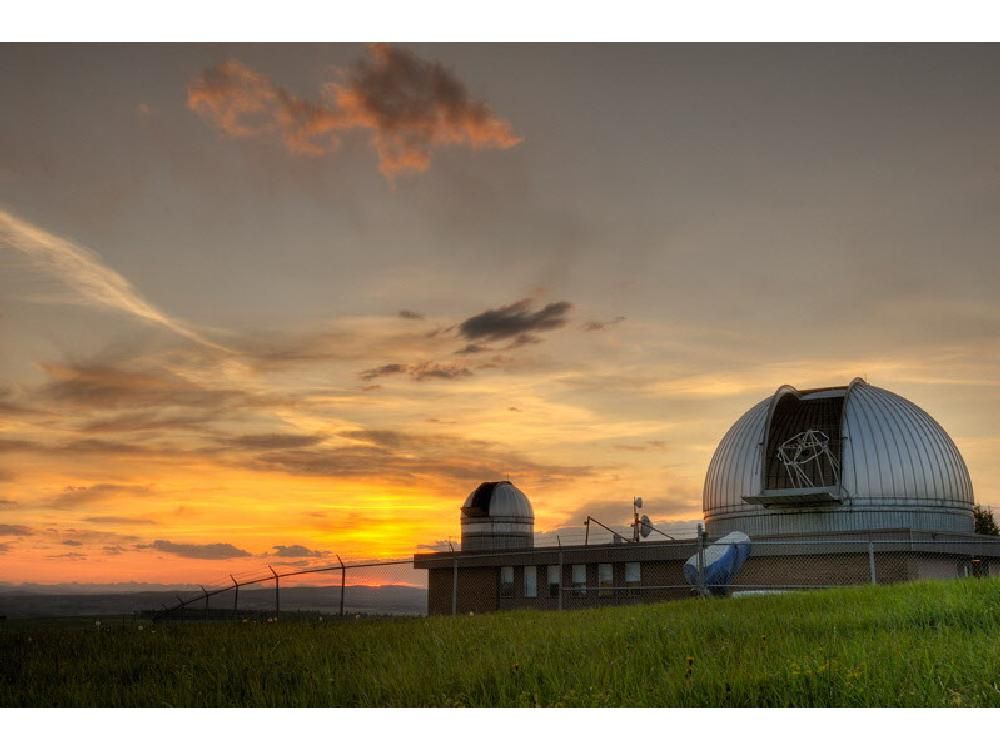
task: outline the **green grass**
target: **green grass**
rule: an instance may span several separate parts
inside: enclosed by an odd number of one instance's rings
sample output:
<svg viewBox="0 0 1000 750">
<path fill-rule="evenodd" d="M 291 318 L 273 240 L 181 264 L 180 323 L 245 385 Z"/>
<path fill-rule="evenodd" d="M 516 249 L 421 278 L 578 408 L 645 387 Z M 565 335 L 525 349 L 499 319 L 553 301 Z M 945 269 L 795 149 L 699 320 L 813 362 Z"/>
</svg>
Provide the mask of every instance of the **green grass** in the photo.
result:
<svg viewBox="0 0 1000 750">
<path fill-rule="evenodd" d="M 0 706 L 1000 706 L 1000 580 L 969 580 L 866 587 L 733 600 L 700 600 L 572 612 L 515 612 L 481 616 L 261 623 L 196 623 L 95 626 L 93 622 L 0 622 Z"/>
</svg>

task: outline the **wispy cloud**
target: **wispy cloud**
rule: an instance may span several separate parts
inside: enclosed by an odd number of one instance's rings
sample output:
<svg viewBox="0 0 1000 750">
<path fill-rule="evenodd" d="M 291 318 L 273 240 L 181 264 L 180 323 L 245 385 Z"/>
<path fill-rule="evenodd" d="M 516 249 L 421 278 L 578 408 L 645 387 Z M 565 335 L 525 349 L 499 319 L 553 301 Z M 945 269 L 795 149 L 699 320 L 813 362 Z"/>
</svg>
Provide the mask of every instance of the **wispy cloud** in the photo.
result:
<svg viewBox="0 0 1000 750">
<path fill-rule="evenodd" d="M 150 519 L 108 515 L 109 516 L 91 516 L 83 519 L 86 523 L 100 524 L 104 524 L 116 526 L 123 525 L 155 525 L 157 522 Z"/>
<path fill-rule="evenodd" d="M 89 486 L 68 486 L 60 493 L 49 499 L 48 506 L 59 509 L 72 509 L 114 496 L 129 495 L 147 495 L 151 492 L 147 486 L 123 485 L 111 483 L 101 483 Z"/>
<path fill-rule="evenodd" d="M 325 436 L 319 435 L 279 434 L 253 434 L 229 437 L 220 440 L 220 444 L 233 448 L 247 450 L 268 450 L 301 448 L 313 446 L 323 442 Z"/>
<path fill-rule="evenodd" d="M 369 381 L 379 378 L 400 374 L 406 374 L 416 381 L 423 381 L 432 379 L 443 380 L 470 377 L 473 373 L 468 367 L 458 364 L 449 364 L 430 362 L 423 362 L 412 365 L 405 365 L 397 363 L 391 363 L 363 371 L 360 375 L 362 380 Z"/>
<path fill-rule="evenodd" d="M 163 327 L 201 345 L 219 350 L 224 348 L 202 336 L 187 324 L 161 311 L 141 296 L 124 277 L 103 263 L 96 253 L 70 240 L 53 234 L 0 208 L 0 246 L 27 257 L 35 267 L 65 284 L 75 294 L 74 301 L 122 312 Z"/>
<path fill-rule="evenodd" d="M 626 321 L 624 316 L 618 316 L 608 321 L 587 321 L 581 328 L 586 332 L 593 332 L 602 331 Z"/>
<path fill-rule="evenodd" d="M 474 148 L 509 148 L 521 142 L 507 121 L 498 118 L 484 102 L 471 99 L 463 83 L 441 63 L 423 60 L 405 49 L 383 44 L 369 46 L 369 55 L 340 73 L 340 81 L 324 83 L 322 98 L 316 101 L 297 97 L 240 61 L 229 60 L 206 70 L 188 86 L 188 106 L 233 137 L 278 136 L 292 154 L 321 157 L 338 149 L 340 132 L 358 129 L 372 131 L 372 144 L 378 154 L 380 171 L 389 180 L 404 172 L 424 172 L 430 165 L 432 149 L 447 145 L 462 145 Z"/>
<path fill-rule="evenodd" d="M 536 462 L 527 457 L 495 443 L 450 435 L 413 433 L 395 430 L 355 430 L 338 433 L 338 437 L 345 438 L 351 443 L 310 449 L 270 451 L 260 453 L 245 462 L 245 466 L 256 470 L 304 476 L 348 478 L 376 478 L 382 482 L 411 484 L 418 481 L 433 485 L 454 487 L 480 481 L 485 477 L 501 477 L 508 473 L 540 484 L 575 480 L 593 475 L 596 467 L 579 464 L 570 466 Z"/>
</svg>

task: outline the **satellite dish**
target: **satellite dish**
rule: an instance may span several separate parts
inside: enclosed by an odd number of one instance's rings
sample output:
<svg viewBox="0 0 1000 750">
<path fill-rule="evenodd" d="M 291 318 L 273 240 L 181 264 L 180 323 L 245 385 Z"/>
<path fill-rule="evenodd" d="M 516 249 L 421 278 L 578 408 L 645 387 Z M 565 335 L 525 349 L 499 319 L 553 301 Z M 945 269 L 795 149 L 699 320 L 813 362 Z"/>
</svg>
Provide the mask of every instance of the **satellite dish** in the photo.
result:
<svg viewBox="0 0 1000 750">
<path fill-rule="evenodd" d="M 634 505 L 637 509 L 642 507 L 642 498 L 637 496 L 634 500 Z"/>
<path fill-rule="evenodd" d="M 652 525 L 648 516 L 643 515 L 640 520 L 640 534 L 643 538 L 648 537 L 652 529 Z"/>
</svg>

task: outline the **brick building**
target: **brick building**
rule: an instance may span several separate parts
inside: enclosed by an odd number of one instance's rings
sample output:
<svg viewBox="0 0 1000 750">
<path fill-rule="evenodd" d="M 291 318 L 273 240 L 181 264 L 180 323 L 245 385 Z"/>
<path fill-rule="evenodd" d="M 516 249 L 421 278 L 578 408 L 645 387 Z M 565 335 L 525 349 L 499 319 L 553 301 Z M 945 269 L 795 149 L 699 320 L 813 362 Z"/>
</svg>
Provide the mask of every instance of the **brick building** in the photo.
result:
<svg viewBox="0 0 1000 750">
<path fill-rule="evenodd" d="M 606 545 L 547 547 L 495 552 L 442 552 L 415 556 L 415 567 L 428 570 L 428 614 L 479 613 L 525 608 L 553 610 L 662 601 L 698 595 L 699 589 L 684 577 L 684 563 L 698 554 L 698 539 Z M 893 583 L 922 579 L 943 579 L 1000 574 L 1000 540 L 969 534 L 938 534 L 901 529 L 866 533 L 806 534 L 756 539 L 751 556 L 726 588 L 731 593 L 788 590 L 873 583 Z"/>
</svg>

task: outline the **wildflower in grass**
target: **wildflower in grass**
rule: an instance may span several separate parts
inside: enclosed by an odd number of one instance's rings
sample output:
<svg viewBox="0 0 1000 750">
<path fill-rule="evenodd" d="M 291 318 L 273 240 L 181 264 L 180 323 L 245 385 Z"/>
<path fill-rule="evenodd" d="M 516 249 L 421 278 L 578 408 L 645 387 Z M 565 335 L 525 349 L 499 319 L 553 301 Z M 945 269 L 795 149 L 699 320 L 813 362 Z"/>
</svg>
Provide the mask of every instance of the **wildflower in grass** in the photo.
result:
<svg viewBox="0 0 1000 750">
<path fill-rule="evenodd" d="M 144 630 L 144 626 L 141 624 L 137 626 L 138 631 L 142 631 Z"/>
<path fill-rule="evenodd" d="M 101 625 L 101 621 L 100 620 L 96 620 L 95 622 L 95 626 L 99 629 Z"/>
</svg>

